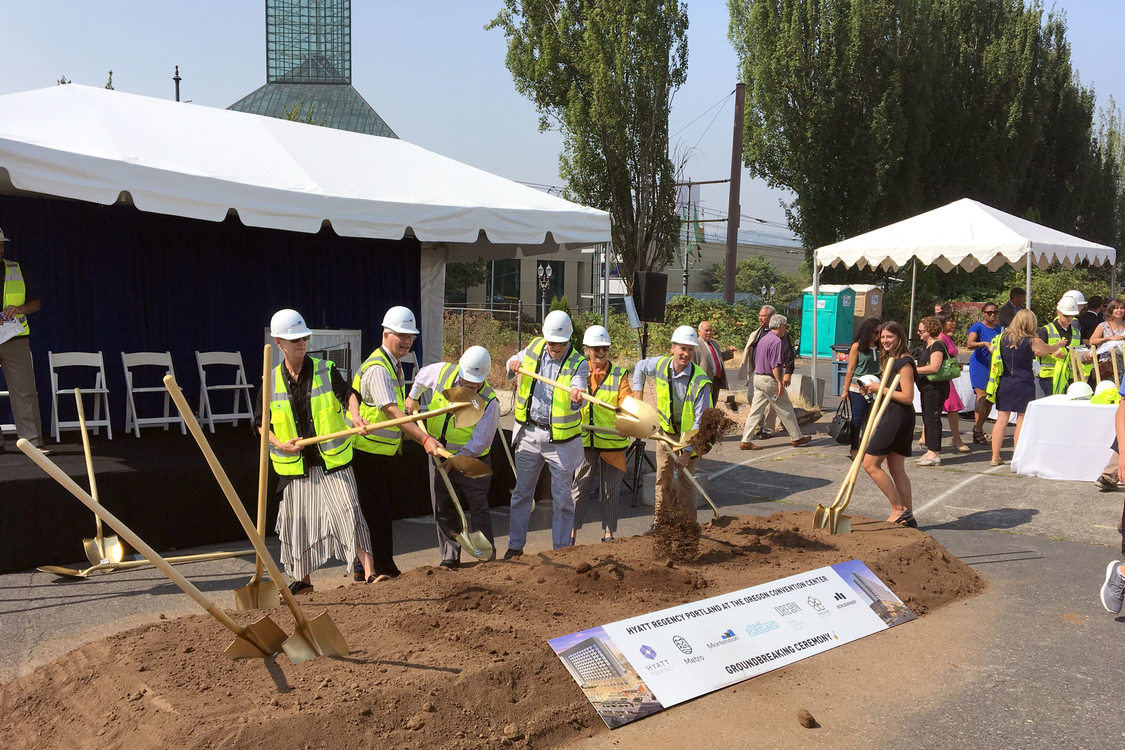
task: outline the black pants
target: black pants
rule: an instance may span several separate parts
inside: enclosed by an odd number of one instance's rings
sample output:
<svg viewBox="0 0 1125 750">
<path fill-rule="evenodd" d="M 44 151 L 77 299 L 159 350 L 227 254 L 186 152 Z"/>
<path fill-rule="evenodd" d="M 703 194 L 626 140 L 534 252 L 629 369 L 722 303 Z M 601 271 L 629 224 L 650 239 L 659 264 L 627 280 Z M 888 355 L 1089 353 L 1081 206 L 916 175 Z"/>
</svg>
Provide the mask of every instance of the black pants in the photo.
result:
<svg viewBox="0 0 1125 750">
<path fill-rule="evenodd" d="M 401 470 L 402 460 L 400 456 L 379 455 L 355 450 L 352 464 L 358 487 L 359 503 L 370 531 L 375 575 L 398 576 L 400 572 L 393 559 L 393 540 L 391 510 L 394 490 L 393 478 L 396 472 Z"/>
<path fill-rule="evenodd" d="M 940 453 L 942 432 L 941 416 L 944 403 L 949 395 L 950 381 L 931 382 L 920 383 L 920 391 L 921 411 L 927 449 L 935 453 Z"/>
</svg>

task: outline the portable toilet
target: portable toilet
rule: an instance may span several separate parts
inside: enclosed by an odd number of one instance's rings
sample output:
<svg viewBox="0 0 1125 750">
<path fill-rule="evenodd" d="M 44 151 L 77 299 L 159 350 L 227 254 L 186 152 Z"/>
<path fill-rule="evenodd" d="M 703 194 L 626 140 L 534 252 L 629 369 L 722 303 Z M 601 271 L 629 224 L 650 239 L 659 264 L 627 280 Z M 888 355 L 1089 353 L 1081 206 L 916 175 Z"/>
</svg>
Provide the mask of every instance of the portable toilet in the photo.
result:
<svg viewBox="0 0 1125 750">
<path fill-rule="evenodd" d="M 854 307 L 854 329 L 858 330 L 864 320 L 875 317 L 881 317 L 884 292 L 882 286 L 870 284 L 853 284 L 849 286 L 855 294 Z"/>
<path fill-rule="evenodd" d="M 820 285 L 819 294 L 814 305 L 811 285 L 804 290 L 799 352 L 801 357 L 812 356 L 812 345 L 813 315 L 816 314 L 817 334 L 817 356 L 827 358 L 832 356 L 832 346 L 840 344 L 850 344 L 853 336 L 855 295 L 849 285 Z"/>
</svg>

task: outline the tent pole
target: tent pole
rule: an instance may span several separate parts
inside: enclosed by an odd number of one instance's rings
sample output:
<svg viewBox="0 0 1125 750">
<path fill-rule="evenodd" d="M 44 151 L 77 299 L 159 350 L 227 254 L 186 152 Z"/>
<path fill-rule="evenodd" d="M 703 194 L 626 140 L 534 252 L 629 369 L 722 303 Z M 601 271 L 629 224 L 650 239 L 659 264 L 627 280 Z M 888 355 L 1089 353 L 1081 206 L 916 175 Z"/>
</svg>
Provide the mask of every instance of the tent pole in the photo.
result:
<svg viewBox="0 0 1125 750">
<path fill-rule="evenodd" d="M 912 342 L 915 328 L 914 323 L 915 297 L 916 284 L 917 266 L 918 261 L 916 257 L 912 261 L 912 269 L 911 292 L 909 318 L 909 326 L 907 332 L 907 340 Z"/>
<path fill-rule="evenodd" d="M 814 256 L 813 277 L 813 285 L 812 328 L 811 333 L 812 337 L 811 356 L 812 354 L 811 369 L 811 377 L 813 381 L 814 393 L 817 387 L 816 383 L 817 347 L 817 304 L 819 293 L 819 285 L 820 265 Z M 753 389 L 753 377 L 751 374 L 751 392 Z"/>
<path fill-rule="evenodd" d="M 603 257 L 604 266 L 603 271 L 604 276 L 603 281 L 603 325 L 608 331 L 609 327 L 609 256 L 610 248 L 609 243 L 602 243 Z"/>
<path fill-rule="evenodd" d="M 1110 298 L 1116 298 L 1116 263 L 1111 265 L 1111 281 Z"/>
<path fill-rule="evenodd" d="M 1025 306 L 1026 309 L 1031 309 L 1031 290 L 1032 268 L 1032 252 L 1029 250 L 1026 257 L 1025 288 L 1025 293 L 1026 297 Z"/>
</svg>

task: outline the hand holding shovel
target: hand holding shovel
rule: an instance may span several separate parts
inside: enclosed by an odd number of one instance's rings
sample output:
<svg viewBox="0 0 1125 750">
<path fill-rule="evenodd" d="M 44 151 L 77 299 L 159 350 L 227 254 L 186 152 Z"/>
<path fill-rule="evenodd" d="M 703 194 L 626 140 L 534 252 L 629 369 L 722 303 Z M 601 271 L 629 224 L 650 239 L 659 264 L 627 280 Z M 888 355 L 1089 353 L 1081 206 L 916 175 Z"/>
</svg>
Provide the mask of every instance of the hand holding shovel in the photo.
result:
<svg viewBox="0 0 1125 750">
<path fill-rule="evenodd" d="M 268 616 L 264 617 L 245 627 L 240 626 L 176 570 L 138 536 L 88 494 L 26 439 L 20 439 L 16 445 L 44 471 L 108 524 L 136 550 L 223 625 L 237 635 L 235 639 L 224 651 L 231 658 L 267 657 L 277 653 L 287 635 Z"/>
<path fill-rule="evenodd" d="M 265 538 L 266 511 L 268 487 L 269 409 L 271 395 L 272 345 L 266 344 L 263 353 L 263 367 L 261 392 L 263 423 L 260 432 L 257 510 L 257 532 L 260 537 Z M 248 583 L 234 592 L 236 607 L 241 611 L 263 608 L 271 608 L 276 605 L 278 592 L 277 582 L 273 580 L 263 581 L 264 561 L 260 555 L 256 555 L 255 572 Z"/>
<path fill-rule="evenodd" d="M 306 619 L 303 611 L 288 587 L 280 586 L 279 591 L 295 620 L 294 634 L 280 645 L 293 663 L 298 663 L 321 656 L 347 656 L 350 652 L 347 642 L 327 613 L 323 612 L 310 620 Z M 272 579 L 276 582 L 284 581 L 283 576 L 269 552 L 264 540 L 251 521 L 227 476 L 209 444 L 174 377 L 170 374 L 164 377 L 164 384 L 175 402 L 179 412 L 203 453 L 227 499 L 259 557 L 264 563 Z"/>
</svg>

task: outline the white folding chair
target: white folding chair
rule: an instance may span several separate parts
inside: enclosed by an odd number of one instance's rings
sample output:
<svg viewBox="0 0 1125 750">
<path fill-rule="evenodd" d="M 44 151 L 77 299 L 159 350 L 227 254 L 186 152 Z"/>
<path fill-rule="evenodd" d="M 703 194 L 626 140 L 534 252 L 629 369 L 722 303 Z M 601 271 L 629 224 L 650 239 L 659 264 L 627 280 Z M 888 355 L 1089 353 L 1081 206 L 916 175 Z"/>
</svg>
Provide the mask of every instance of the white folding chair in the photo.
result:
<svg viewBox="0 0 1125 750">
<path fill-rule="evenodd" d="M 170 351 L 163 352 L 142 352 L 121 354 L 125 377 L 127 393 L 125 427 L 126 431 L 132 430 L 136 437 L 140 437 L 140 426 L 162 425 L 166 432 L 172 423 L 180 426 L 182 434 L 186 434 L 186 427 L 181 416 L 172 411 L 170 395 L 163 384 L 151 386 L 135 386 L 134 381 L 134 368 L 155 367 L 162 371 L 161 378 L 167 373 L 175 377 Z M 147 393 L 159 393 L 163 395 L 163 416 L 139 417 L 136 406 L 135 395 Z"/>
<path fill-rule="evenodd" d="M 241 418 L 251 422 L 253 418 L 252 386 L 248 383 L 244 369 L 244 365 L 240 352 L 203 352 L 195 351 L 200 383 L 200 394 L 199 409 L 200 421 L 206 423 L 213 434 L 215 422 L 223 423 L 228 422 L 237 425 Z M 210 392 L 227 392 L 233 394 L 233 410 L 225 413 L 215 413 L 210 397 Z M 209 384 L 207 370 L 209 366 L 234 367 L 234 382 L 214 383 Z M 246 409 L 241 408 L 244 400 Z"/>
<path fill-rule="evenodd" d="M 417 357 L 414 351 L 409 351 L 399 362 L 403 369 L 404 381 L 404 388 L 408 394 L 418 371 L 418 366 Z"/>
<path fill-rule="evenodd" d="M 93 409 L 85 412 L 93 418 L 86 418 L 86 425 L 98 434 L 101 427 L 106 427 L 108 438 L 112 439 L 107 383 L 102 352 L 64 352 L 56 353 L 48 351 L 48 355 L 52 394 L 52 419 L 55 441 L 61 442 L 60 434 L 62 430 L 81 428 L 78 419 L 70 420 L 60 420 L 59 395 L 67 396 L 73 405 L 75 388 L 60 389 L 59 371 L 63 368 L 82 367 L 96 370 L 93 386 L 78 385 L 84 396 L 91 396 L 93 400 Z"/>
<path fill-rule="evenodd" d="M 0 422 L 0 435 L 7 434 L 16 434 L 16 427 L 14 423 L 4 422 Z M 8 398 L 10 404 L 10 395 L 8 390 L 0 390 L 0 398 Z"/>
</svg>

